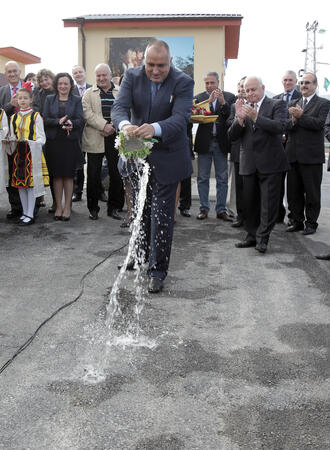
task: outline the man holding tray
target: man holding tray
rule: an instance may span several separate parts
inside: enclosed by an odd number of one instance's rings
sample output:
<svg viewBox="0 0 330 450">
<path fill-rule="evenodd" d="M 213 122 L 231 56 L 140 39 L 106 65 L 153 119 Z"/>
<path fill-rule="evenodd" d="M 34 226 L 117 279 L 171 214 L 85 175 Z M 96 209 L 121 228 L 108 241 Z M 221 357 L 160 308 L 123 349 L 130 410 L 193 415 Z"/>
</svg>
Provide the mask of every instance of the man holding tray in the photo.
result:
<svg viewBox="0 0 330 450">
<path fill-rule="evenodd" d="M 205 91 L 196 96 L 196 102 L 199 103 L 208 100 L 212 114 L 219 115 L 215 123 L 204 123 L 199 124 L 196 136 L 194 149 L 198 154 L 198 173 L 197 180 L 200 203 L 200 212 L 196 218 L 202 220 L 207 218 L 210 207 L 209 198 L 209 184 L 212 160 L 215 168 L 216 188 L 216 212 L 217 218 L 226 221 L 231 221 L 226 210 L 226 202 L 228 186 L 228 167 L 227 156 L 230 148 L 227 136 L 227 132 L 226 121 L 230 114 L 230 106 L 235 100 L 235 96 L 228 92 L 222 91 L 219 87 L 219 75 L 215 72 L 209 72 L 204 76 L 205 87 Z"/>
<path fill-rule="evenodd" d="M 148 157 L 151 171 L 149 180 L 148 193 L 144 214 L 145 247 L 147 260 L 149 261 L 148 274 L 150 278 L 148 290 L 152 293 L 160 292 L 163 287 L 163 281 L 167 274 L 169 264 L 173 232 L 175 200 L 178 182 L 192 175 L 192 167 L 187 134 L 187 126 L 191 113 L 193 94 L 193 80 L 187 75 L 171 66 L 170 49 L 164 41 L 154 40 L 148 46 L 145 53 L 145 65 L 127 70 L 123 79 L 119 93 L 112 110 L 112 121 L 117 129 L 125 131 L 128 136 L 146 138 L 157 138 L 159 142 L 153 146 L 152 153 Z M 127 266 L 128 270 L 134 268 L 134 261 Z"/>
</svg>

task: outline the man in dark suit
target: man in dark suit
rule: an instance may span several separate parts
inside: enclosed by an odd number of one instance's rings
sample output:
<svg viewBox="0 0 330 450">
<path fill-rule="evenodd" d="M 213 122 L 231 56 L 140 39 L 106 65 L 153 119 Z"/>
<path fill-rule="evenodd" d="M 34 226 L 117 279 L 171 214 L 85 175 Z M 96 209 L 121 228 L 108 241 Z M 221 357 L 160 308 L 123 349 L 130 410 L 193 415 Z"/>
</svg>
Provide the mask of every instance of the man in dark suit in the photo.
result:
<svg viewBox="0 0 330 450">
<path fill-rule="evenodd" d="M 200 220 L 207 218 L 210 207 L 209 200 L 209 184 L 212 160 L 214 164 L 216 183 L 216 212 L 217 218 L 227 221 L 232 221 L 227 213 L 226 206 L 226 202 L 228 187 L 228 164 L 227 157 L 229 150 L 229 145 L 227 133 L 226 121 L 230 113 L 230 106 L 235 100 L 235 96 L 228 92 L 222 91 L 219 87 L 219 75 L 215 72 L 208 72 L 204 78 L 205 86 L 206 90 L 195 97 L 197 103 L 208 100 L 213 114 L 218 115 L 218 119 L 215 123 L 203 124 L 199 124 L 196 135 L 194 149 L 198 154 L 198 161 L 197 159 L 198 171 L 197 182 L 200 201 L 200 212 L 196 218 Z"/>
<path fill-rule="evenodd" d="M 243 224 L 243 178 L 239 171 L 240 150 L 241 146 L 241 141 L 240 139 L 230 142 L 230 159 L 234 166 L 235 189 L 236 203 L 236 207 L 237 215 L 235 220 L 231 226 L 235 228 L 240 228 Z M 246 101 L 246 97 L 245 93 L 244 84 L 246 77 L 243 77 L 239 82 L 237 86 L 237 99 L 243 99 L 244 103 Z M 229 128 L 232 124 L 234 120 L 236 115 L 236 111 L 235 104 L 232 104 L 229 118 L 227 120 L 227 127 Z"/>
<path fill-rule="evenodd" d="M 282 102 L 267 98 L 265 94 L 265 88 L 260 78 L 254 77 L 248 77 L 245 81 L 244 86 L 246 93 L 247 104 L 242 98 L 236 101 L 236 118 L 228 131 L 232 141 L 241 138 L 240 165 L 240 173 L 243 177 L 243 198 L 244 224 L 247 234 L 244 240 L 236 244 L 236 248 L 254 247 L 261 253 L 266 252 L 270 234 L 276 222 L 278 210 L 282 173 L 287 170 L 288 166 L 281 139 L 283 130 L 282 117 Z"/>
<path fill-rule="evenodd" d="M 283 101 L 285 106 L 283 110 L 283 120 L 285 121 L 289 119 L 288 106 L 291 101 L 301 98 L 301 93 L 296 89 L 297 81 L 297 77 L 295 71 L 289 70 L 283 75 L 282 81 L 284 92 L 273 97 L 274 99 L 278 99 Z M 286 214 L 286 211 L 283 203 L 285 192 L 285 184 L 286 172 L 284 172 L 282 179 L 281 192 L 279 210 L 279 215 L 277 220 L 278 224 L 283 222 Z M 287 136 L 286 134 L 283 134 L 282 140 L 283 140 L 284 149 L 286 144 Z M 289 216 L 289 222 L 291 219 Z"/>
<path fill-rule="evenodd" d="M 82 66 L 76 65 L 72 69 L 72 76 L 76 84 L 73 91 L 73 94 L 83 97 L 86 90 L 92 86 L 92 85 L 86 82 L 86 74 L 85 70 Z M 82 197 L 84 182 L 84 167 L 76 169 L 76 175 L 74 181 L 74 187 L 73 191 L 72 202 L 76 202 L 81 201 Z M 100 188 L 104 196 L 105 194 L 101 186 Z M 101 185 L 101 179 L 100 182 Z"/>
<path fill-rule="evenodd" d="M 290 165 L 290 170 L 287 177 L 287 186 L 288 208 L 293 221 L 286 231 L 291 232 L 302 230 L 304 235 L 315 234 L 318 225 L 317 221 L 321 207 L 321 195 L 322 165 L 325 161 L 324 144 L 324 128 L 326 119 L 330 106 L 330 101 L 316 95 L 317 84 L 317 77 L 312 73 L 305 73 L 300 83 L 301 87 L 302 99 L 292 101 L 288 109 L 292 119 L 287 121 L 287 127 L 288 137 L 286 145 L 286 151 Z"/>
<path fill-rule="evenodd" d="M 8 61 L 5 65 L 5 75 L 9 84 L 0 88 L 0 108 L 4 109 L 9 121 L 14 112 L 18 110 L 17 95 L 17 91 L 21 88 L 22 84 L 20 77 L 21 71 L 17 62 L 13 61 Z M 22 215 L 22 208 L 17 188 L 12 187 L 9 181 L 9 185 L 7 188 L 9 202 L 11 206 L 11 210 L 7 214 L 7 219 L 14 219 L 15 220 Z M 11 178 L 13 155 L 8 156 L 9 178 L 10 180 Z"/>
<path fill-rule="evenodd" d="M 170 49 L 164 41 L 154 40 L 148 46 L 145 53 L 145 65 L 127 70 L 123 79 L 118 96 L 112 109 L 112 119 L 117 129 L 125 130 L 129 136 L 133 136 L 145 138 L 156 138 L 160 141 L 155 144 L 148 158 L 151 170 L 149 181 L 148 197 L 145 209 L 144 224 L 149 261 L 148 274 L 150 278 L 148 290 L 152 293 L 161 292 L 168 269 L 173 233 L 175 201 L 178 182 L 192 175 L 192 165 L 189 150 L 187 131 L 187 126 L 191 113 L 193 94 L 193 80 L 185 74 L 171 66 Z"/>
<path fill-rule="evenodd" d="M 324 132 L 325 136 L 330 143 L 330 112 L 329 110 L 325 124 Z M 330 260 L 330 252 L 328 253 L 327 253 L 319 255 L 316 256 L 317 259 L 326 260 Z M 327 170 L 330 171 L 330 160 L 328 157 L 328 166 Z"/>
</svg>

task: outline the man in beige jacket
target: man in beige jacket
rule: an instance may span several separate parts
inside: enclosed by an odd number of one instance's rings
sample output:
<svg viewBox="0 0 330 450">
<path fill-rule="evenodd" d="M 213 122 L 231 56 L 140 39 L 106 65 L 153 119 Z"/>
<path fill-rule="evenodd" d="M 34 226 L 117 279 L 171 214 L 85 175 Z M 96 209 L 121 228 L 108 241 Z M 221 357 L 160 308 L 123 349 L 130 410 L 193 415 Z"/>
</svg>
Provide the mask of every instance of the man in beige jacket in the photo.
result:
<svg viewBox="0 0 330 450">
<path fill-rule="evenodd" d="M 95 69 L 96 79 L 96 83 L 91 88 L 87 89 L 82 99 L 83 110 L 85 123 L 82 140 L 83 151 L 87 153 L 87 205 L 90 213 L 89 218 L 93 220 L 98 219 L 98 213 L 100 209 L 98 205 L 98 199 L 99 195 L 98 188 L 102 165 L 103 156 L 105 155 L 107 160 L 109 173 L 109 188 L 107 210 L 109 216 L 115 219 L 121 220 L 122 218 L 117 212 L 123 208 L 124 202 L 124 192 L 122 179 L 118 171 L 117 165 L 118 161 L 118 152 L 114 146 L 116 133 L 111 121 L 111 110 L 117 93 L 114 85 L 111 80 L 112 76 L 110 68 L 107 64 L 98 64 Z"/>
</svg>

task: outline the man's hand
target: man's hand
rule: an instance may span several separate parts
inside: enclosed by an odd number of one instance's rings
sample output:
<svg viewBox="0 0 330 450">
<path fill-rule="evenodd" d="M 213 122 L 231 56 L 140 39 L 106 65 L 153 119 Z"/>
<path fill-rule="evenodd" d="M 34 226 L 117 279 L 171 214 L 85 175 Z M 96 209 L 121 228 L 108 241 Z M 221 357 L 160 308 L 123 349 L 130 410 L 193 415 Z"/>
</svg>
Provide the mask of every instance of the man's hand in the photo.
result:
<svg viewBox="0 0 330 450">
<path fill-rule="evenodd" d="M 18 107 L 17 94 L 14 94 L 11 98 L 10 103 L 13 107 L 17 108 Z"/>
<path fill-rule="evenodd" d="M 127 124 L 122 127 L 122 131 L 124 131 L 126 132 L 128 136 L 135 136 L 135 132 L 139 127 L 135 125 Z"/>
<path fill-rule="evenodd" d="M 246 113 L 244 109 L 243 108 L 244 104 L 244 100 L 242 99 L 238 99 L 235 104 L 236 116 L 240 125 L 242 126 L 246 117 Z"/>
<path fill-rule="evenodd" d="M 289 113 L 293 118 L 298 119 L 302 116 L 303 112 L 303 109 L 298 105 L 294 106 L 296 107 L 291 107 L 288 109 Z"/>
<path fill-rule="evenodd" d="M 149 139 L 153 137 L 155 133 L 155 131 L 154 127 L 150 124 L 145 123 L 136 129 L 134 133 L 134 136 L 144 138 Z"/>
<path fill-rule="evenodd" d="M 106 137 L 111 135 L 115 133 L 115 128 L 114 128 L 112 123 L 107 123 L 104 127 L 103 131 L 101 133 L 102 136 Z"/>
<path fill-rule="evenodd" d="M 223 92 L 219 88 L 215 90 L 211 92 L 211 94 L 208 101 L 210 102 L 208 103 L 212 103 L 217 99 L 220 103 L 220 104 L 224 105 L 226 103 L 223 94 Z"/>
<path fill-rule="evenodd" d="M 244 103 L 243 108 L 246 113 L 247 117 L 254 121 L 256 120 L 258 115 L 257 104 L 255 103 L 253 107 L 247 104 L 245 104 Z"/>
</svg>

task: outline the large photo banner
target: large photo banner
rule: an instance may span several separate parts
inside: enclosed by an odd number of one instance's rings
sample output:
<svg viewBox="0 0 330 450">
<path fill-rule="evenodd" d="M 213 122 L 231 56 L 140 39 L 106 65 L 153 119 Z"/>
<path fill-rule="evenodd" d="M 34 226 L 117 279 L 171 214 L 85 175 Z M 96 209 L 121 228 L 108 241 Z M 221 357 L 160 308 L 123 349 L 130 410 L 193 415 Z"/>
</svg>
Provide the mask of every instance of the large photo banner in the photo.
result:
<svg viewBox="0 0 330 450">
<path fill-rule="evenodd" d="M 148 43 L 154 39 L 159 39 L 165 41 L 169 46 L 171 50 L 172 60 L 173 65 L 184 72 L 192 78 L 193 78 L 194 68 L 194 36 L 150 36 L 148 37 L 136 37 L 114 38 L 109 38 L 109 63 L 113 77 L 120 77 L 124 74 L 126 69 L 140 66 L 144 64 L 144 53 Z"/>
</svg>

